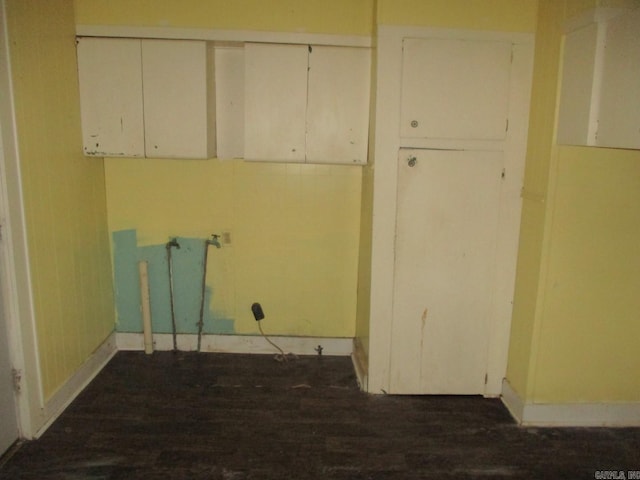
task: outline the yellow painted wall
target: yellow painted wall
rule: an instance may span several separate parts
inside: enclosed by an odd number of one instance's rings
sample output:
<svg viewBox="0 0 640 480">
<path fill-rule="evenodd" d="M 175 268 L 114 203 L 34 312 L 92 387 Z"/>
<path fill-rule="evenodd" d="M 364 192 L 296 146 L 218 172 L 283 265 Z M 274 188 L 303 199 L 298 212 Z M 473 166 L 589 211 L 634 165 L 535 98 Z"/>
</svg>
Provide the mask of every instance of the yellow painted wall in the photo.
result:
<svg viewBox="0 0 640 480">
<path fill-rule="evenodd" d="M 636 354 L 640 332 L 640 151 L 569 147 L 558 147 L 557 166 L 549 233 L 548 250 L 545 260 L 548 264 L 541 307 L 539 334 L 532 377 L 531 401 L 539 402 L 595 402 L 640 401 L 640 356 Z"/>
<path fill-rule="evenodd" d="M 377 24 L 388 25 L 425 26 L 443 28 L 460 28 L 480 30 L 507 31 L 512 32 L 534 32 L 537 7 L 537 0 L 387 0 L 378 0 Z"/>
<path fill-rule="evenodd" d="M 319 33 L 365 35 L 370 35 L 372 30 L 373 0 L 223 0 L 137 0 L 133 2 L 129 0 L 75 0 L 76 8 L 76 20 L 78 24 L 182 27 Z"/>
<path fill-rule="evenodd" d="M 219 316 L 234 320 L 234 334 L 256 334 L 257 326 L 250 309 L 252 302 L 261 302 L 266 316 L 264 329 L 271 334 L 310 336 L 352 337 L 354 333 L 361 174 L 360 167 L 342 166 L 259 163 L 211 160 L 203 161 L 106 158 L 109 227 L 111 231 L 136 230 L 139 245 L 165 244 L 173 236 L 207 239 L 212 233 L 231 232 L 231 245 L 209 249 L 208 285 L 213 291 L 210 308 Z"/>
<path fill-rule="evenodd" d="M 542 255 L 547 206 L 547 194 L 553 149 L 554 121 L 559 71 L 560 41 L 565 14 L 565 2 L 541 1 L 539 7 L 535 49 L 531 107 L 529 121 L 529 136 L 525 169 L 522 215 L 512 323 L 507 377 L 515 390 L 524 396 L 527 389 L 535 320 L 542 265 Z"/>
<path fill-rule="evenodd" d="M 99 159 L 86 159 L 81 152 L 80 120 L 75 49 L 75 31 L 73 2 L 69 0 L 7 0 L 6 5 L 21 170 L 40 364 L 45 398 L 50 397 L 78 368 L 114 329 L 114 315 L 106 213 L 103 162 Z"/>
<path fill-rule="evenodd" d="M 640 333 L 638 289 L 640 284 L 640 200 L 640 151 L 562 146 L 555 145 L 554 132 L 561 49 L 562 23 L 564 19 L 601 4 L 593 0 L 542 0 L 540 4 L 534 73 L 534 81 L 518 270 L 507 379 L 526 403 L 635 402 L 640 401 L 640 359 L 633 353 L 635 340 Z"/>
<path fill-rule="evenodd" d="M 364 355 L 369 356 L 370 316 L 371 277 L 372 233 L 373 207 L 373 169 L 370 167 L 366 167 L 363 172 L 362 179 L 362 191 L 360 225 L 361 226 L 359 246 L 358 281 L 356 321 L 355 335 L 358 340 L 359 347 Z"/>
</svg>

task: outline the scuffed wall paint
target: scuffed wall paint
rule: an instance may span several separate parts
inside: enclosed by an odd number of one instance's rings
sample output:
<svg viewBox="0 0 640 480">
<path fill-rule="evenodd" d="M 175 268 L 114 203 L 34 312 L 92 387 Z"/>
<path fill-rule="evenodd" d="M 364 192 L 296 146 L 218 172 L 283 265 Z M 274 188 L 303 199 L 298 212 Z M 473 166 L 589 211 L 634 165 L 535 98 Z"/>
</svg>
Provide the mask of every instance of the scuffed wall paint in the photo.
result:
<svg viewBox="0 0 640 480">
<path fill-rule="evenodd" d="M 142 332 L 142 319 L 140 309 L 140 288 L 138 278 L 138 261 L 148 261 L 150 299 L 151 303 L 152 329 L 154 333 L 172 333 L 171 303 L 168 256 L 166 244 L 138 246 L 136 230 L 124 230 L 113 233 L 114 270 L 117 319 L 117 332 Z M 173 287 L 173 298 L 176 327 L 176 332 L 182 334 L 197 334 L 202 296 L 205 239 L 174 237 L 181 248 L 171 248 Z M 213 308 L 214 289 L 208 281 L 204 293 L 203 333 L 212 334 L 231 334 L 235 332 L 233 319 L 221 310 Z M 214 246 L 209 246 L 207 279 L 216 274 L 216 268 L 210 268 L 216 264 L 215 253 L 218 249 Z"/>
</svg>

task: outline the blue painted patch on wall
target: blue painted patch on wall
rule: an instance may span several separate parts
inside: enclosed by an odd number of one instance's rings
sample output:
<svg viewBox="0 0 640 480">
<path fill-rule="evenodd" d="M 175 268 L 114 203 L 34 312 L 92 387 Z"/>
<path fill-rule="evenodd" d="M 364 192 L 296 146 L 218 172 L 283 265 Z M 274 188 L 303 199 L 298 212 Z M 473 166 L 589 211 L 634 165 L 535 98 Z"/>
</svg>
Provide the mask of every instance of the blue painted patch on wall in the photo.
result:
<svg viewBox="0 0 640 480">
<path fill-rule="evenodd" d="M 166 244 L 138 246 L 136 230 L 114 231 L 112 235 L 114 258 L 114 283 L 117 317 L 116 331 L 122 332 L 142 333 L 142 319 L 140 307 L 141 295 L 139 283 L 138 262 L 143 260 L 148 262 L 149 284 L 151 308 L 152 326 L 153 333 L 172 333 L 170 288 L 169 287 L 169 269 Z M 205 239 L 178 237 L 171 237 L 176 239 L 180 247 L 171 249 L 173 285 L 173 299 L 177 334 L 197 334 L 202 296 L 202 282 L 204 263 Z M 209 309 L 214 292 L 208 285 L 205 290 L 203 328 L 204 334 L 235 334 L 234 319 L 226 316 L 221 312 Z M 215 270 L 209 270 L 207 275 L 215 275 Z"/>
</svg>

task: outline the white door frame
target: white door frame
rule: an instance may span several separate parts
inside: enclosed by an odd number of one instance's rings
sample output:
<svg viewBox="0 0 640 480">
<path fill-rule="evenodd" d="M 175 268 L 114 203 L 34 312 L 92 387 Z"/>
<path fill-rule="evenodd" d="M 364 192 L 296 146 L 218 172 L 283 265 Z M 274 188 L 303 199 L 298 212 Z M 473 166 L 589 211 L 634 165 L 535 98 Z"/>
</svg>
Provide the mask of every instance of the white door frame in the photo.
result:
<svg viewBox="0 0 640 480">
<path fill-rule="evenodd" d="M 4 242 L 2 238 L 5 228 L 5 196 L 4 181 L 4 175 L 1 174 L 3 179 L 0 183 L 0 301 L 0 356 L 2 360 L 0 364 L 0 374 L 3 378 L 0 388 L 8 388 L 9 392 L 2 392 L 2 404 L 0 410 L 0 415 L 5 418 L 0 422 L 3 431 L 0 431 L 0 456 L 9 448 L 11 444 L 19 438 L 20 432 L 18 425 L 17 396 L 12 387 L 9 373 L 15 374 L 12 370 L 14 366 L 12 353 L 13 345 L 12 338 L 9 339 L 8 310 L 5 298 L 7 291 L 5 287 L 7 279 L 5 268 L 6 256 L 4 250 Z M 4 163 L 2 128 L 0 120 L 0 164 Z"/>
<path fill-rule="evenodd" d="M 366 390 L 372 393 L 388 392 L 390 382 L 391 334 L 393 327 L 393 306 L 397 193 L 397 159 L 400 148 L 460 148 L 447 141 L 426 141 L 400 138 L 400 116 L 402 77 L 402 44 L 404 38 L 437 38 L 510 41 L 514 46 L 514 58 L 511 96 L 519 106 L 514 116 L 510 115 L 509 130 L 517 133 L 498 149 L 505 151 L 506 161 L 512 159 L 521 164 L 516 167 L 523 169 L 526 150 L 526 138 L 528 123 L 528 109 L 532 74 L 534 35 L 530 33 L 481 31 L 461 29 L 445 29 L 426 27 L 389 26 L 378 26 L 376 52 L 376 84 L 374 117 L 376 126 L 373 135 L 373 203 L 370 306 L 367 381 Z M 485 396 L 499 395 L 507 361 L 511 313 L 511 304 L 506 304 L 499 312 L 500 321 L 493 326 L 490 340 L 488 366 L 489 377 Z M 511 198 L 501 214 L 512 222 L 519 222 L 520 209 L 514 205 L 520 202 L 520 188 L 523 173 L 516 168 L 510 171 L 507 164 L 508 185 L 504 193 Z M 511 238 L 499 238 L 499 248 L 508 248 L 511 252 L 505 252 L 505 258 L 511 256 L 515 265 L 516 246 Z M 495 142 L 473 141 L 465 145 L 465 149 L 479 150 L 496 149 Z M 511 287 L 505 281 L 497 293 L 503 299 L 511 296 Z"/>
<path fill-rule="evenodd" d="M 28 251 L 26 226 L 20 169 L 11 68 L 5 1 L 0 0 L 0 196 L 0 222 L 2 226 L 2 241 L 0 249 L 2 268 L 0 272 L 2 288 L 4 314 L 7 323 L 10 355 L 12 365 L 20 377 L 19 392 L 16 396 L 18 411 L 18 424 L 21 438 L 33 438 L 43 423 L 43 407 L 44 403 L 38 353 Z"/>
</svg>

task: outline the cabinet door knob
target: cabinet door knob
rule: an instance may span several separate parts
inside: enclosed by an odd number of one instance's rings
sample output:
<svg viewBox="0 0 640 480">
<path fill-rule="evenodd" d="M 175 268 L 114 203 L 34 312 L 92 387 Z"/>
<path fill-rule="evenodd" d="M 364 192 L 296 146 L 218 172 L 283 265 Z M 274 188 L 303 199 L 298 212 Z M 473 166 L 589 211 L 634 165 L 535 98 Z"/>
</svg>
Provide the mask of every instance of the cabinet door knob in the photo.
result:
<svg viewBox="0 0 640 480">
<path fill-rule="evenodd" d="M 410 125 L 412 126 L 410 127 L 417 128 L 419 124 L 417 120 L 413 120 Z"/>
<path fill-rule="evenodd" d="M 407 159 L 407 163 L 409 167 L 413 167 L 415 166 L 417 162 L 417 158 L 414 156 L 412 156 Z"/>
</svg>

